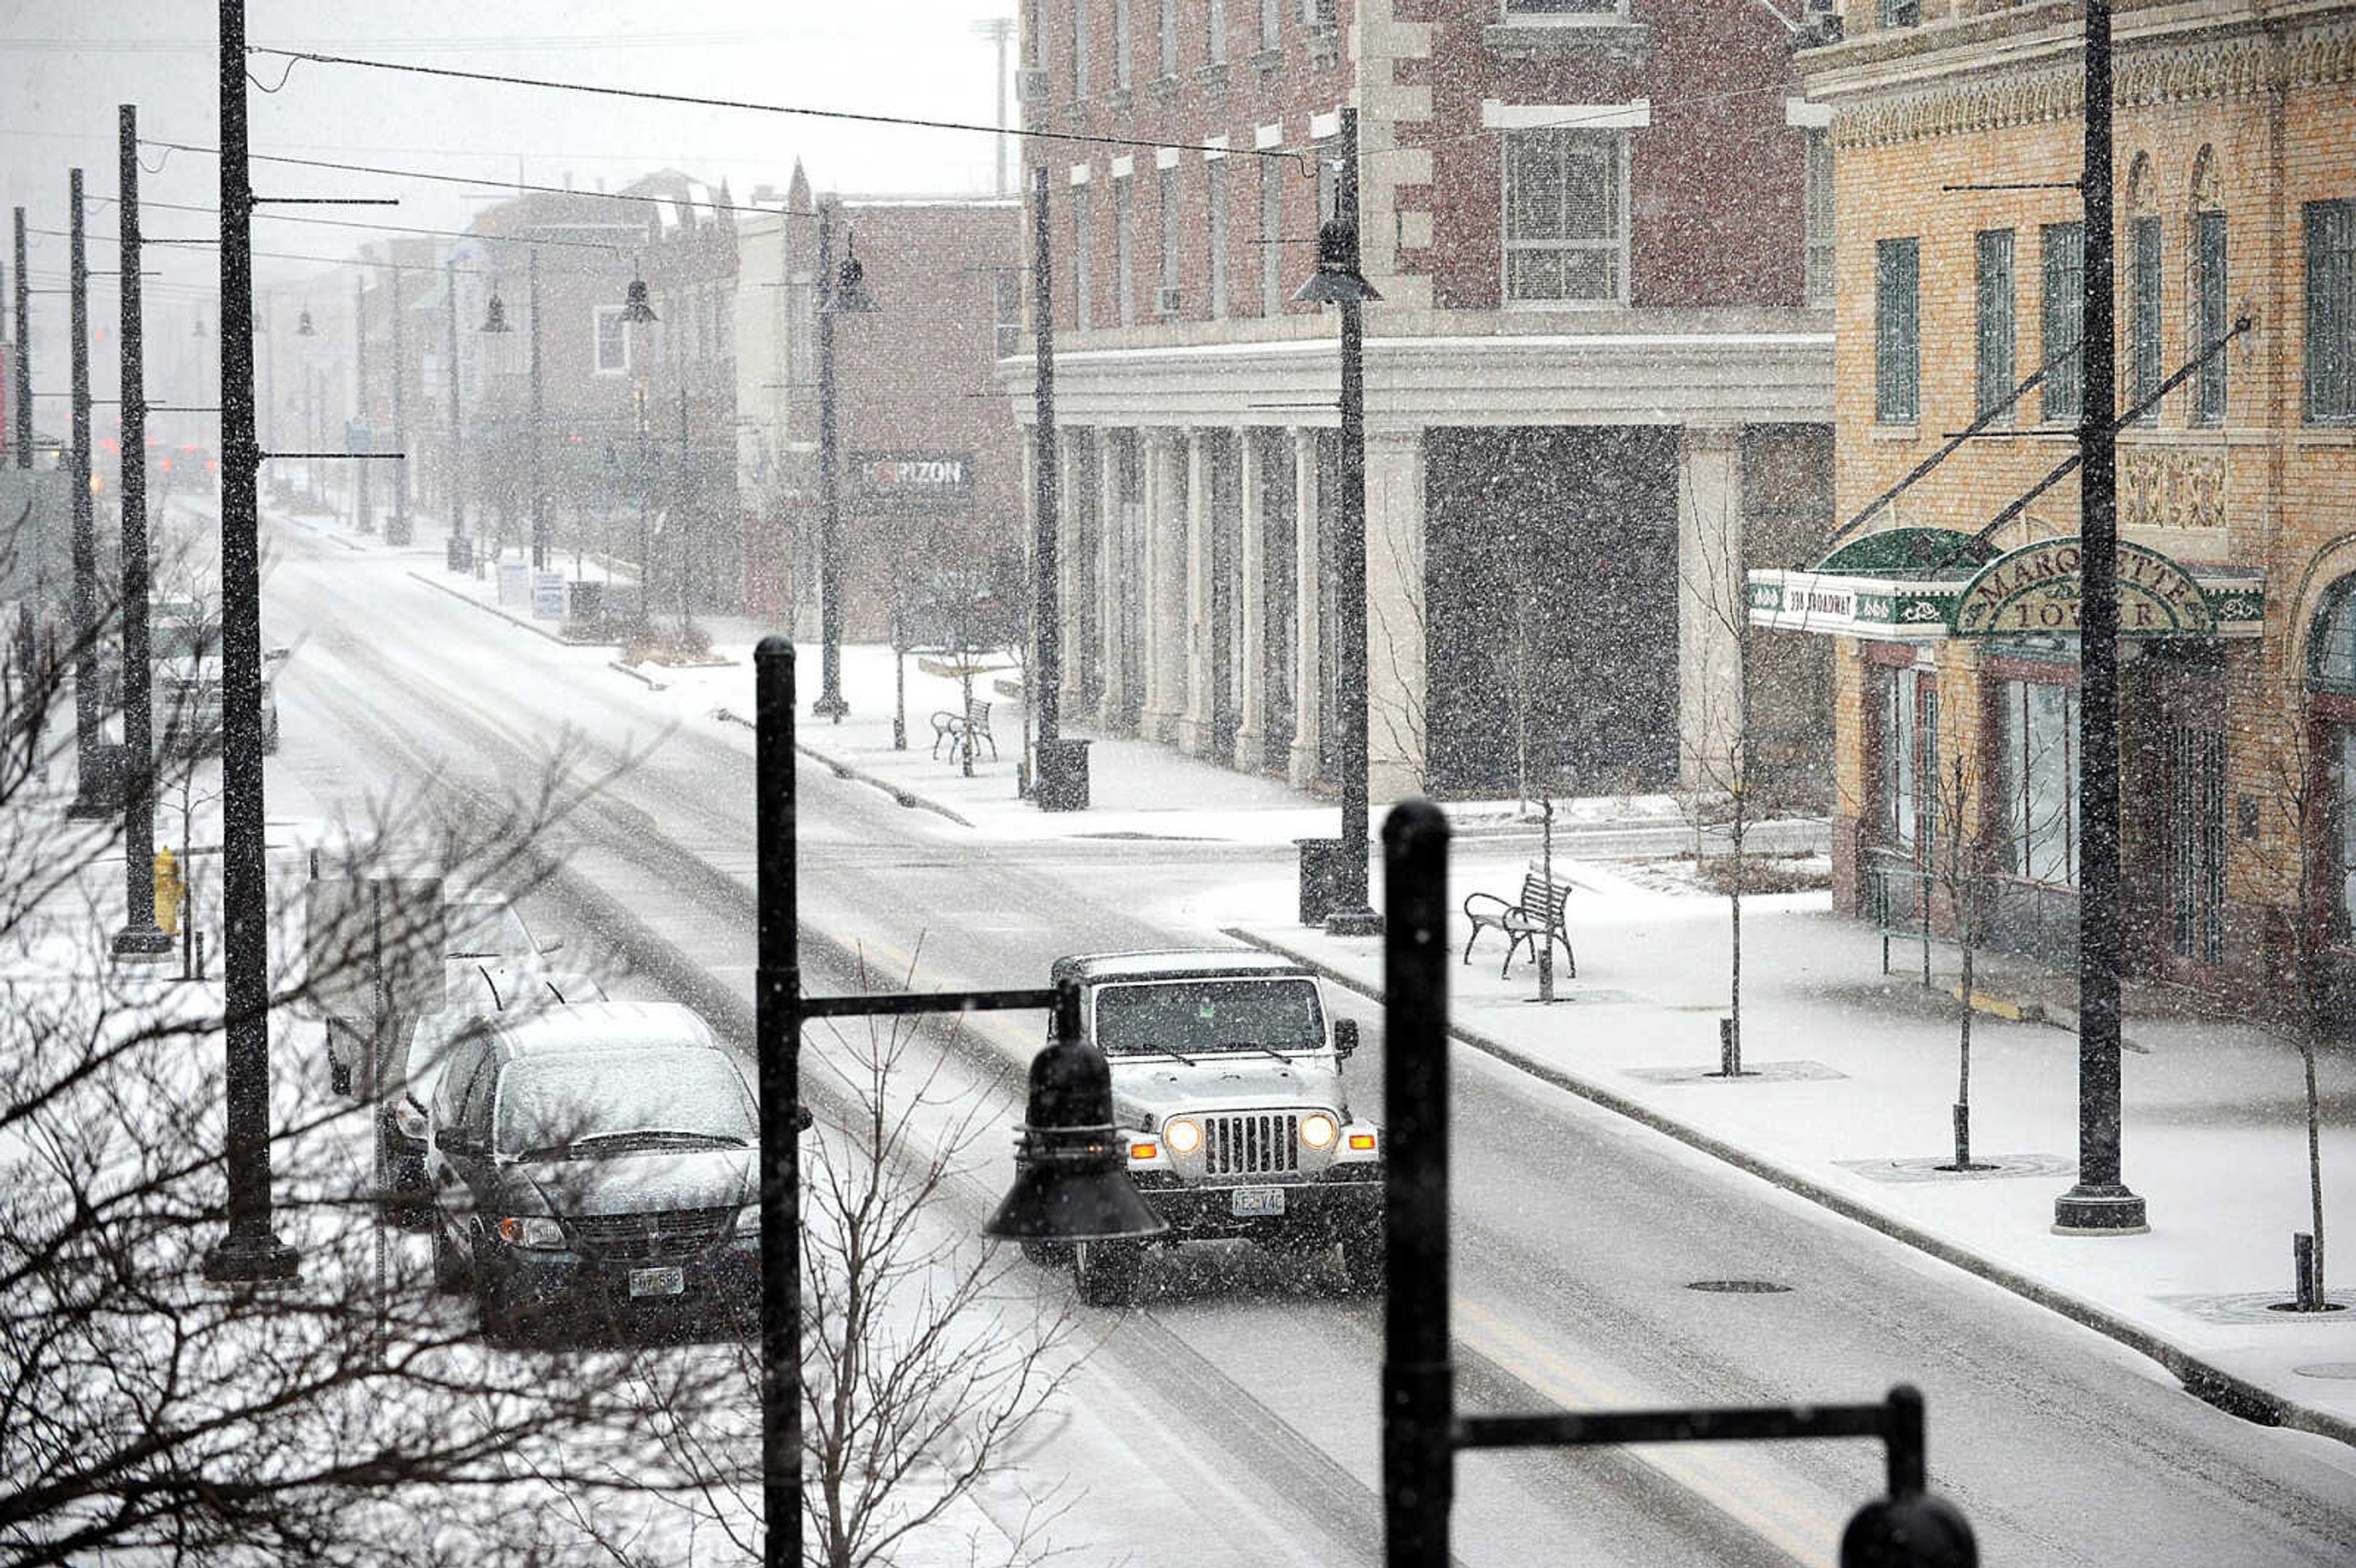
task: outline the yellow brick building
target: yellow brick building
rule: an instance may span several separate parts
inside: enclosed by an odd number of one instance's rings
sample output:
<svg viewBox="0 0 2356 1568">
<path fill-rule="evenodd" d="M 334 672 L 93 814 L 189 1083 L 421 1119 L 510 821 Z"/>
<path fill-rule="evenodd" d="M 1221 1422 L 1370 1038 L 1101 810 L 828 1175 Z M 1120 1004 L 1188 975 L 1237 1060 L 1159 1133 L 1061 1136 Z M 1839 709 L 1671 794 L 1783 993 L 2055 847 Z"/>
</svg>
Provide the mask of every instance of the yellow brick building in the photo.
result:
<svg viewBox="0 0 2356 1568">
<path fill-rule="evenodd" d="M 1753 625 L 1836 638 L 1836 886 L 1841 906 L 1892 925 L 1954 924 L 1965 889 L 1995 942 L 2067 962 L 2076 944 L 2076 474 L 2022 499 L 2072 456 L 2081 389 L 2073 351 L 2083 304 L 2082 6 L 1946 0 L 1842 0 L 1842 37 L 1799 55 L 1809 100 L 1829 112 L 1837 214 L 1837 515 L 1856 524 L 1809 570 L 1751 574 Z M 2117 0 L 2114 30 L 2118 407 L 2124 411 L 2187 373 L 2119 436 L 2123 850 L 2133 970 L 2241 997 L 2279 983 L 2302 944 L 2356 971 L 2356 3 Z"/>
</svg>

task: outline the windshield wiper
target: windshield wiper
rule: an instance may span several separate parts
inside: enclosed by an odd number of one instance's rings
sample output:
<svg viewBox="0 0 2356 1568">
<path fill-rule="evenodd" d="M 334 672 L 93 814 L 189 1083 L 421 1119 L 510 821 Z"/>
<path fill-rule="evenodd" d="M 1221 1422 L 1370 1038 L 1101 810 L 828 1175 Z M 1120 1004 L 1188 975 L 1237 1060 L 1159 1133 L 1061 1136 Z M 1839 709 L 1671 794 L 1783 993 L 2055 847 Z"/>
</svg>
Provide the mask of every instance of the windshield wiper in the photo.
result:
<svg viewBox="0 0 2356 1568">
<path fill-rule="evenodd" d="M 1291 1058 L 1282 1051 L 1263 1042 L 1244 1040 L 1221 1042 L 1215 1049 L 1223 1051 L 1238 1050 L 1263 1052 L 1289 1065 Z"/>
<path fill-rule="evenodd" d="M 574 1140 L 571 1147 L 573 1157 L 589 1157 L 598 1154 L 627 1152 L 647 1149 L 736 1147 L 748 1147 L 747 1140 L 740 1136 L 715 1134 L 677 1129 L 640 1129 L 632 1131 L 592 1135 Z"/>
<path fill-rule="evenodd" d="M 1114 1055 L 1130 1056 L 1151 1054 L 1166 1055 L 1191 1068 L 1198 1064 L 1195 1061 L 1173 1048 L 1163 1045 L 1149 1043 L 1106 1052 L 1108 1057 Z"/>
</svg>

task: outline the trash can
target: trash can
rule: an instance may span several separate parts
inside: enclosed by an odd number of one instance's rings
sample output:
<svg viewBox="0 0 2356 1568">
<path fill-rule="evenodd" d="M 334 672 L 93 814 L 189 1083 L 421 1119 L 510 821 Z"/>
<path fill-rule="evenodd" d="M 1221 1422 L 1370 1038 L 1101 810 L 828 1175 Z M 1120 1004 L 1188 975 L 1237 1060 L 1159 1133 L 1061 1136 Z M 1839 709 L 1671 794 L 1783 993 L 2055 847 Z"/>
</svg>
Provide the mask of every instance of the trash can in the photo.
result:
<svg viewBox="0 0 2356 1568">
<path fill-rule="evenodd" d="M 472 573 L 475 569 L 474 541 L 471 536 L 453 532 L 447 539 L 445 548 L 445 569 L 453 573 Z"/>
<path fill-rule="evenodd" d="M 1037 743 L 1038 776 L 1035 794 L 1038 805 L 1042 811 L 1061 812 L 1087 809 L 1090 802 L 1088 741 L 1061 739 Z"/>
<path fill-rule="evenodd" d="M 589 625 L 602 624 L 605 616 L 604 599 L 605 583 L 594 580 L 575 580 L 567 584 L 568 617 L 571 621 Z"/>
<path fill-rule="evenodd" d="M 1299 913 L 1301 925 L 1321 927 L 1341 901 L 1350 868 L 1345 852 L 1348 841 L 1339 837 L 1296 839 L 1299 854 Z"/>
</svg>

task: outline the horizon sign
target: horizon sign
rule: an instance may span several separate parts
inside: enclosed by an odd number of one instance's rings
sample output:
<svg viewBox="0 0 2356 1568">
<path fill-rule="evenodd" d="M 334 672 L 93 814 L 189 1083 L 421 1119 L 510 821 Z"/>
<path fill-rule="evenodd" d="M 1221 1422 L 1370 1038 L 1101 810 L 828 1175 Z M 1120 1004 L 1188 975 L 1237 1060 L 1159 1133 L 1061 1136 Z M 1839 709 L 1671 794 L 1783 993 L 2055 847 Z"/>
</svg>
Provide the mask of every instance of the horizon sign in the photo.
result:
<svg viewBox="0 0 2356 1568">
<path fill-rule="evenodd" d="M 975 454 L 970 451 L 870 451 L 847 453 L 846 472 L 849 504 L 861 510 L 904 513 L 965 512 L 973 505 Z"/>
</svg>

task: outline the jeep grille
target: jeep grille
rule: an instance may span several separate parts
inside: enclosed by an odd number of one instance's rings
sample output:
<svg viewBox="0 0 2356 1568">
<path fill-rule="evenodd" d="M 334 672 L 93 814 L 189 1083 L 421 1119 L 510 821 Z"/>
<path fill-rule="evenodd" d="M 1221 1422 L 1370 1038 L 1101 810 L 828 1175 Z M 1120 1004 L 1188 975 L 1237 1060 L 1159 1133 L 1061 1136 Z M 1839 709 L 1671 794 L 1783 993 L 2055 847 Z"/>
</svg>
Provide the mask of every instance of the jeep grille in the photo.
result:
<svg viewBox="0 0 2356 1568">
<path fill-rule="evenodd" d="M 1205 1174 L 1210 1175 L 1257 1175 L 1292 1171 L 1299 1169 L 1299 1116 L 1292 1114 L 1254 1113 L 1204 1116 Z"/>
</svg>

